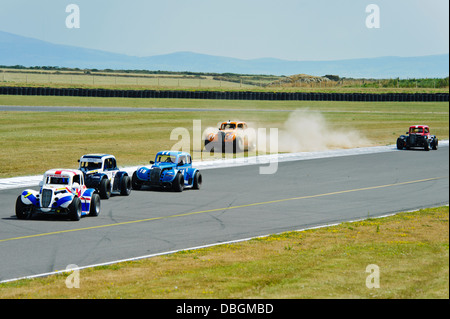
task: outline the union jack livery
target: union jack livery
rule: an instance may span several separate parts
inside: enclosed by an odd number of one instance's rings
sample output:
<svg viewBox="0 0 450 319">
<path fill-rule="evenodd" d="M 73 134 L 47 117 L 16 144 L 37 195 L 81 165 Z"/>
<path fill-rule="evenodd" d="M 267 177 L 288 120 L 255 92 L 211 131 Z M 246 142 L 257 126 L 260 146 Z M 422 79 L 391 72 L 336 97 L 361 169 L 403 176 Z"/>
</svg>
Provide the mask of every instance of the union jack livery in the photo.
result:
<svg viewBox="0 0 450 319">
<path fill-rule="evenodd" d="M 72 220 L 77 221 L 83 216 L 97 216 L 100 212 L 100 197 L 94 188 L 87 188 L 85 184 L 83 172 L 79 170 L 67 169 L 53 169 L 44 173 L 43 180 L 39 183 L 40 191 L 30 189 L 24 190 L 20 196 L 16 199 L 16 215 L 18 219 L 25 219 L 30 218 L 35 214 L 40 214 L 60 216 L 65 216 Z"/>
</svg>

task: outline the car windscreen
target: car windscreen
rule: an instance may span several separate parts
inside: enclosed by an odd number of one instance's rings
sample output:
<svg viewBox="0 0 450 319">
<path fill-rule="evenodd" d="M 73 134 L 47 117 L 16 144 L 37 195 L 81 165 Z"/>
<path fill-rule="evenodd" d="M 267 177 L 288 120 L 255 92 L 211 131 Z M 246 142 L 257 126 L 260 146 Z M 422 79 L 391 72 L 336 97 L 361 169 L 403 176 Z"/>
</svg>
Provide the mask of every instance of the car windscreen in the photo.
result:
<svg viewBox="0 0 450 319">
<path fill-rule="evenodd" d="M 236 125 L 233 123 L 229 123 L 225 124 L 222 124 L 221 129 L 221 130 L 234 129 L 236 128 Z"/>
<path fill-rule="evenodd" d="M 176 156 L 166 155 L 160 155 L 158 156 L 156 161 L 159 162 L 172 163 L 176 163 Z"/>
<path fill-rule="evenodd" d="M 83 161 L 80 163 L 80 167 L 85 170 L 90 170 L 101 169 L 102 167 L 102 163 L 101 161 L 97 162 L 89 161 Z"/>
<path fill-rule="evenodd" d="M 69 183 L 69 177 L 49 177 L 51 176 L 47 177 L 46 184 L 61 185 L 68 185 Z"/>
</svg>

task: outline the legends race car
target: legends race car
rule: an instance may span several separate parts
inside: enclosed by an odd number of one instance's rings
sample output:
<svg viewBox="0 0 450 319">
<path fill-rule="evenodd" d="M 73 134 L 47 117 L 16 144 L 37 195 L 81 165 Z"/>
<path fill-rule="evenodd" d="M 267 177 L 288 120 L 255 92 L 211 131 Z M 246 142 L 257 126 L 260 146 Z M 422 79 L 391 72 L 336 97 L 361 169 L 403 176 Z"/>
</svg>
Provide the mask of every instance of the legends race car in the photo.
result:
<svg viewBox="0 0 450 319">
<path fill-rule="evenodd" d="M 105 154 L 89 154 L 87 155 L 83 155 L 79 160 L 79 168 L 84 174 L 87 187 L 96 189 L 102 199 L 108 199 L 112 193 L 127 196 L 131 193 L 131 179 L 126 171 L 119 170 L 116 163 L 116 159 L 113 155 Z"/>
<path fill-rule="evenodd" d="M 248 127 L 247 123 L 240 121 L 228 121 L 221 124 L 218 131 L 214 133 L 210 133 L 206 136 L 204 141 L 205 149 L 209 151 L 214 150 L 221 152 L 238 152 L 247 151 L 253 146 L 254 142 L 248 131 Z"/>
<path fill-rule="evenodd" d="M 98 216 L 100 212 L 100 197 L 96 190 L 85 186 L 83 172 L 78 170 L 66 169 L 55 169 L 45 172 L 43 179 L 40 183 L 40 191 L 30 189 L 24 190 L 20 196 L 16 199 L 16 215 L 18 219 L 24 219 L 31 218 L 33 214 L 45 214 L 59 216 L 64 216 L 76 221 L 85 215 L 94 216 Z"/>
<path fill-rule="evenodd" d="M 435 135 L 431 135 L 429 126 L 425 125 L 411 125 L 406 135 L 401 135 L 397 140 L 397 149 L 401 150 L 403 149 L 407 149 L 419 147 L 427 151 L 431 149 L 436 150 L 438 149 L 438 139 Z"/>
<path fill-rule="evenodd" d="M 132 188 L 138 190 L 144 185 L 155 186 L 173 190 L 179 192 L 186 188 L 200 189 L 202 182 L 202 176 L 199 170 L 192 167 L 192 160 L 190 154 L 185 152 L 171 151 L 162 151 L 157 153 L 154 161 L 150 161 L 151 167 L 145 166 L 139 167 L 132 175 Z"/>
</svg>

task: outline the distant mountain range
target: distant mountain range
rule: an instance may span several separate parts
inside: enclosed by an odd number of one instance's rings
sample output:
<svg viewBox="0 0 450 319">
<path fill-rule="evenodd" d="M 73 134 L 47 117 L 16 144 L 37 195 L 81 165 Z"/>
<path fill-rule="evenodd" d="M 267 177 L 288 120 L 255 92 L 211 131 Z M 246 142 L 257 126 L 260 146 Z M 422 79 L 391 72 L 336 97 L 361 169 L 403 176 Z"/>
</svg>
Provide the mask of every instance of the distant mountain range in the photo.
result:
<svg viewBox="0 0 450 319">
<path fill-rule="evenodd" d="M 306 74 L 321 76 L 328 74 L 338 75 L 342 77 L 365 78 L 420 78 L 447 77 L 449 73 L 449 54 L 434 55 L 417 57 L 396 57 L 392 56 L 375 58 L 368 58 L 328 61 L 291 61 L 271 58 L 255 59 L 249 60 L 216 56 L 187 52 L 183 52 L 145 57 L 138 57 L 72 46 L 54 44 L 47 42 L 0 31 L 0 65 L 47 66 L 52 66 L 88 69 L 113 69 L 179 71 L 214 73 L 261 74 L 281 75 Z"/>
</svg>

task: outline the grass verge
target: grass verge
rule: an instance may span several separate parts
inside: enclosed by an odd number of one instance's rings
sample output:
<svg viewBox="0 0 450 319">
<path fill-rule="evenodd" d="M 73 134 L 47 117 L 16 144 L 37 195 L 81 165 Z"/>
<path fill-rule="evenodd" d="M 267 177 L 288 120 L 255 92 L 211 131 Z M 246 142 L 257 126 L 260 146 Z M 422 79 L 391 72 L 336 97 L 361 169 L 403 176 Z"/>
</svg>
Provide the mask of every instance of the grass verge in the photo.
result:
<svg viewBox="0 0 450 319">
<path fill-rule="evenodd" d="M 87 153 L 109 153 L 115 155 L 120 166 L 142 165 L 148 163 L 158 151 L 171 148 L 177 141 L 170 140 L 170 134 L 175 127 L 187 128 L 193 138 L 192 128 L 193 120 L 201 120 L 202 128 L 217 127 L 218 122 L 230 119 L 240 119 L 265 128 L 282 128 L 291 111 L 298 109 L 307 109 L 321 113 L 332 128 L 358 131 L 374 145 L 393 145 L 398 136 L 404 133 L 411 124 L 428 124 L 440 140 L 448 139 L 449 133 L 448 122 L 449 118 L 448 103 L 400 103 L 305 101 L 242 101 L 220 100 L 146 99 L 57 97 L 0 96 L 0 105 L 97 106 L 127 107 L 134 108 L 145 107 L 168 108 L 188 108 L 204 109 L 206 111 L 178 112 L 6 112 L 0 112 L 0 138 L 2 150 L 0 157 L 0 178 L 24 175 L 38 175 L 49 169 L 57 167 L 75 168 L 80 156 Z M 276 112 L 262 112 L 269 109 Z M 215 109 L 214 113 L 205 109 Z"/>
<path fill-rule="evenodd" d="M 0 284 L 0 298 L 141 298 L 160 299 L 183 298 L 219 298 L 223 299 L 260 298 L 286 299 L 293 298 L 370 298 L 397 299 L 449 298 L 449 206 L 396 214 L 389 217 L 344 223 L 334 226 L 310 230 L 288 232 L 238 243 L 222 245 L 191 251 L 183 251 L 174 254 L 80 271 L 80 288 L 68 289 L 65 284 L 68 273 L 42 278 Z M 372 263 L 379 267 L 379 288 L 367 289 L 366 282 L 369 275 L 365 268 Z"/>
</svg>

